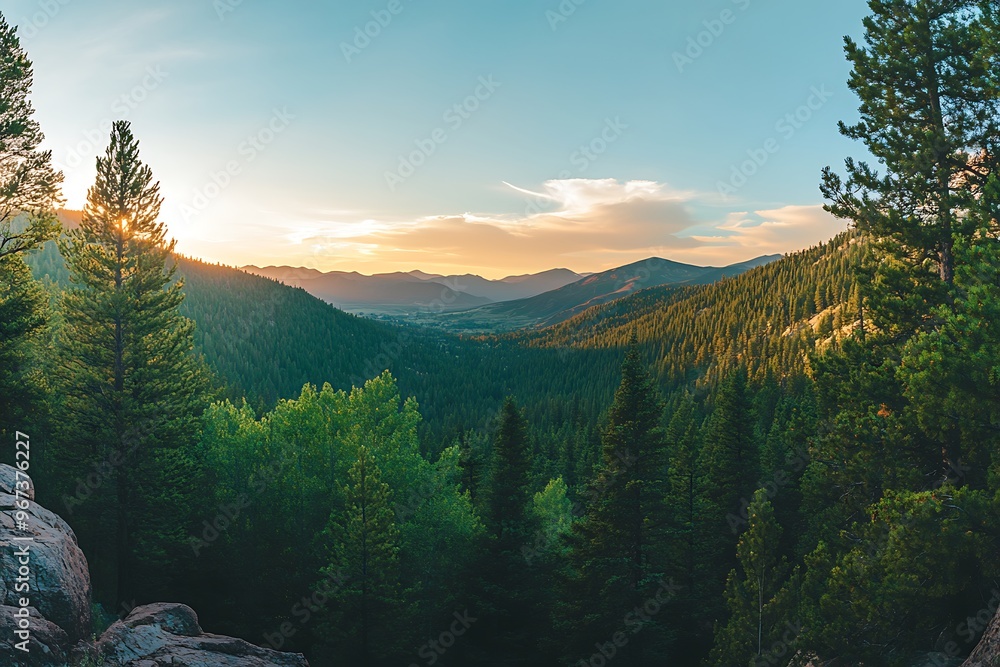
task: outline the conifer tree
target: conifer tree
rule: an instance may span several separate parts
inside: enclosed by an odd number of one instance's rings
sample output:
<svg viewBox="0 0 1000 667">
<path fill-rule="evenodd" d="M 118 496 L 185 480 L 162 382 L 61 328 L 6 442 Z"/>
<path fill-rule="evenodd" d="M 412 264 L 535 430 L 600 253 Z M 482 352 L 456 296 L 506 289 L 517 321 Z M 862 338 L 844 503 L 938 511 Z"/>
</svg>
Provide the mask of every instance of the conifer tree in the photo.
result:
<svg viewBox="0 0 1000 667">
<path fill-rule="evenodd" d="M 594 652 L 594 640 L 608 640 L 621 630 L 628 613 L 668 586 L 673 595 L 673 583 L 666 570 L 667 558 L 662 537 L 667 531 L 664 434 L 660 424 L 663 407 L 657 390 L 633 338 L 622 368 L 622 379 L 610 410 L 602 441 L 602 458 L 597 475 L 584 494 L 585 514 L 568 536 L 570 548 L 569 571 L 561 614 L 563 626 L 568 634 L 566 658 L 574 662 Z M 632 638 L 627 647 L 629 665 L 659 664 L 672 638 L 662 617 L 637 619 L 627 629 L 629 633 L 643 636 Z M 594 609 L 593 600 L 603 600 L 600 608 Z"/>
<path fill-rule="evenodd" d="M 669 530 L 665 537 L 669 551 L 669 571 L 677 573 L 676 582 L 684 587 L 679 594 L 678 609 L 673 622 L 679 631 L 677 654 L 679 660 L 694 659 L 703 654 L 704 646 L 710 639 L 702 629 L 706 620 L 702 598 L 702 578 L 700 537 L 699 528 L 704 520 L 704 506 L 701 489 L 702 480 L 697 467 L 699 429 L 693 397 L 685 393 L 667 426 L 665 437 L 668 449 L 668 483 L 666 504 L 669 509 Z"/>
<path fill-rule="evenodd" d="M 535 647 L 539 627 L 545 617 L 538 605 L 544 596 L 539 595 L 535 574 L 524 557 L 524 547 L 535 542 L 540 525 L 533 510 L 534 491 L 531 486 L 532 454 L 526 422 L 513 398 L 506 398 L 499 416 L 488 473 L 488 480 L 483 499 L 483 516 L 487 534 L 487 545 L 482 568 L 484 603 L 491 608 L 489 623 L 479 629 L 497 664 L 532 664 L 539 659 Z"/>
<path fill-rule="evenodd" d="M 399 579 L 399 560 L 400 538 L 393 508 L 390 486 L 382 481 L 381 470 L 367 446 L 360 446 L 357 460 L 350 468 L 347 482 L 342 489 L 345 499 L 345 509 L 342 517 L 332 518 L 327 533 L 330 545 L 330 565 L 321 571 L 324 582 L 336 582 L 331 596 L 337 603 L 327 624 L 330 635 L 336 637 L 343 656 L 349 663 L 369 667 L 382 664 L 397 651 L 400 634 L 395 626 L 403 621 L 403 593 Z"/>
<path fill-rule="evenodd" d="M 1000 136 L 1000 102 L 996 61 L 990 57 L 992 35 L 983 27 L 984 17 L 996 9 L 978 0 L 870 0 L 871 15 L 865 19 L 865 44 L 846 38 L 846 54 L 854 69 L 849 84 L 860 99 L 861 121 L 854 125 L 839 124 L 843 135 L 863 142 L 879 163 L 878 167 L 848 159 L 846 181 L 828 168 L 823 172 L 823 192 L 830 202 L 826 208 L 875 238 L 879 252 L 873 267 L 881 276 L 881 288 L 869 295 L 883 301 L 878 313 L 884 326 L 904 331 L 920 324 L 930 306 L 944 302 L 955 273 L 954 237 L 970 237 L 978 231 L 964 212 L 975 205 L 976 194 L 1000 164 L 996 149 Z"/>
<path fill-rule="evenodd" d="M 761 660 L 768 660 L 770 648 L 780 636 L 789 610 L 786 596 L 782 595 L 788 572 L 787 562 L 780 555 L 781 529 L 764 489 L 760 489 L 754 495 L 748 509 L 748 529 L 741 535 L 737 548 L 738 570 L 733 570 L 729 576 L 726 593 L 729 621 L 717 630 L 712 662 L 719 667 L 734 665 L 760 664 Z"/>
<path fill-rule="evenodd" d="M 28 98 L 33 82 L 32 64 L 21 46 L 16 27 L 9 25 L 0 13 L 0 260 L 28 252 L 55 236 L 58 230 L 58 223 L 54 214 L 54 207 L 60 203 L 60 186 L 64 177 L 52 166 L 51 151 L 41 151 L 39 147 L 44 138 L 38 123 L 33 117 L 34 110 Z"/>
<path fill-rule="evenodd" d="M 87 504 L 78 521 L 88 517 L 96 523 L 82 527 L 81 541 L 92 548 L 106 569 L 99 570 L 96 584 L 122 603 L 170 575 L 164 564 L 177 562 L 175 550 L 184 550 L 197 467 L 193 455 L 205 382 L 202 366 L 193 354 L 193 323 L 177 313 L 184 296 L 171 259 L 174 242 L 167 240 L 165 225 L 158 220 L 162 200 L 150 168 L 139 159 L 139 145 L 127 122 L 116 122 L 106 154 L 97 160 L 97 180 L 89 192 L 81 225 L 60 244 L 74 286 L 64 292 L 60 308 L 65 322 L 61 343 L 60 370 L 65 407 L 57 450 L 67 474 L 63 505 L 74 515 L 80 504 Z M 96 466 L 107 477 L 90 498 L 75 491 L 78 480 L 71 477 Z"/>
<path fill-rule="evenodd" d="M 59 187 L 63 176 L 52 167 L 51 152 L 38 150 L 43 136 L 28 97 L 32 84 L 32 65 L 20 44 L 16 31 L 0 13 L 0 431 L 4 431 L 27 413 L 31 404 L 41 396 L 37 390 L 40 383 L 31 377 L 33 364 L 26 344 L 41 328 L 45 321 L 45 299 L 23 261 L 22 257 L 56 235 L 59 226 L 52 209 L 59 203 Z"/>
<path fill-rule="evenodd" d="M 732 372 L 715 394 L 715 407 L 702 432 L 702 446 L 698 459 L 701 495 L 704 512 L 699 528 L 700 565 L 705 594 L 708 600 L 720 600 L 726 575 L 736 565 L 733 554 L 736 537 L 746 526 L 744 512 L 758 484 L 759 453 L 757 447 L 754 413 L 748 390 L 745 370 L 739 369 Z"/>
</svg>

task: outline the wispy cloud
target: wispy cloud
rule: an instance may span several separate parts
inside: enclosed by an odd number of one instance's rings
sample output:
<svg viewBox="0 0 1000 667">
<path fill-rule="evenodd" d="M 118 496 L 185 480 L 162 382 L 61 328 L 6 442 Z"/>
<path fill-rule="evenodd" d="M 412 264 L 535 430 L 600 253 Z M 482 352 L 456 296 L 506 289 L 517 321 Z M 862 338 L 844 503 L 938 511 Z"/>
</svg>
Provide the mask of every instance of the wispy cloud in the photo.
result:
<svg viewBox="0 0 1000 667">
<path fill-rule="evenodd" d="M 546 181 L 538 189 L 509 185 L 512 191 L 544 202 L 548 211 L 520 214 L 478 213 L 426 216 L 408 220 L 346 219 L 316 220 L 290 225 L 284 236 L 288 249 L 273 248 L 293 261 L 322 269 L 347 268 L 375 271 L 421 269 L 449 272 L 470 270 L 493 276 L 565 266 L 579 270 L 600 270 L 655 255 L 692 263 L 722 265 L 762 255 L 794 251 L 832 237 L 844 227 L 817 206 L 796 206 L 730 214 L 714 225 L 698 218 L 705 201 L 698 193 L 679 191 L 657 181 L 618 181 L 614 179 L 571 179 Z"/>
</svg>

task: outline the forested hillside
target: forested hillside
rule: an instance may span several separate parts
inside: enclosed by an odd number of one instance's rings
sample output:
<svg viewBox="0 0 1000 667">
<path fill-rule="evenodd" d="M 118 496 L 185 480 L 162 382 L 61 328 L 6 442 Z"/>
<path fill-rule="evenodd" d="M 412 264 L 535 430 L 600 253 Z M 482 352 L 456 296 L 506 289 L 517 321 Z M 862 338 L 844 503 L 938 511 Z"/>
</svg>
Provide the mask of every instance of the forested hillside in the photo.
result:
<svg viewBox="0 0 1000 667">
<path fill-rule="evenodd" d="M 245 398 L 258 410 L 271 408 L 279 399 L 296 397 L 306 383 L 321 386 L 327 382 L 337 389 L 350 389 L 390 369 L 406 395 L 418 398 L 426 423 L 422 431 L 430 449 L 437 451 L 447 440 L 466 430 L 485 428 L 507 394 L 533 396 L 531 412 L 540 430 L 556 432 L 579 426 L 578 420 L 565 421 L 564 416 L 574 412 L 591 428 L 608 402 L 621 350 L 590 351 L 526 350 L 509 341 L 478 342 L 406 326 L 396 326 L 347 314 L 299 289 L 236 269 L 177 256 L 178 275 L 183 278 L 186 297 L 180 311 L 195 322 L 195 343 L 231 398 Z M 64 262 L 53 241 L 27 258 L 37 278 L 52 282 L 56 290 L 69 284 Z"/>
<path fill-rule="evenodd" d="M 864 249 L 859 235 L 847 233 L 819 246 L 707 286 L 673 288 L 664 286 L 646 289 L 627 299 L 590 309 L 568 321 L 540 332 L 515 337 L 527 345 L 542 347 L 570 347 L 576 349 L 613 349 L 625 346 L 634 333 L 667 387 L 695 382 L 712 384 L 736 367 L 747 367 L 755 378 L 766 372 L 780 378 L 805 371 L 808 356 L 824 345 L 851 334 L 860 317 L 860 298 L 855 278 Z"/>
</svg>

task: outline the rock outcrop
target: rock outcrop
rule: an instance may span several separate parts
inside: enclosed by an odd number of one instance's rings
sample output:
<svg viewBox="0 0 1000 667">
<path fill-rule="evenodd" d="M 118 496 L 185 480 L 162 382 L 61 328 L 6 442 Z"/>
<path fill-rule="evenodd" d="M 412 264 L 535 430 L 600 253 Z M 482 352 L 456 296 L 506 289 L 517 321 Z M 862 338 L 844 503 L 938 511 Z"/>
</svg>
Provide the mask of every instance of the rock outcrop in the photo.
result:
<svg viewBox="0 0 1000 667">
<path fill-rule="evenodd" d="M 30 615 L 30 635 L 27 646 L 27 653 L 14 647 L 20 640 L 17 635 L 20 608 L 0 606 L 0 665 L 22 665 L 28 667 L 48 667 L 65 664 L 67 658 L 66 649 L 71 644 L 65 631 L 57 625 L 43 618 L 35 608 L 27 608 Z"/>
<path fill-rule="evenodd" d="M 86 641 L 91 637 L 91 587 L 88 564 L 71 528 L 58 516 L 34 502 L 34 487 L 29 478 L 26 489 L 22 480 L 21 497 L 29 500 L 23 525 L 17 525 L 17 470 L 0 463 L 0 665 L 23 665 L 29 667 L 63 667 L 86 659 L 108 667 L 158 667 L 172 665 L 188 665 L 200 667 L 309 667 L 303 655 L 283 653 L 258 647 L 243 640 L 204 633 L 193 610 L 181 604 L 163 603 L 137 607 L 126 618 L 115 623 L 94 643 Z M 16 553 L 24 544 L 28 545 L 30 559 L 24 581 L 18 581 L 21 556 Z M 15 647 L 21 641 L 16 632 L 25 623 L 24 614 L 29 617 L 30 633 L 26 652 Z M 28 592 L 16 590 L 18 583 L 28 583 Z M 31 605 L 22 610 L 20 600 L 24 596 Z"/>
<path fill-rule="evenodd" d="M 1000 663 L 1000 611 L 998 611 L 991 622 L 979 643 L 962 667 L 997 667 Z"/>
<path fill-rule="evenodd" d="M 21 492 L 28 498 L 27 517 L 23 526 L 18 527 L 15 517 L 18 509 L 15 491 L 16 469 L 0 464 L 0 572 L 4 573 L 0 581 L 0 605 L 18 607 L 20 597 L 27 597 L 31 604 L 43 617 L 63 630 L 71 643 L 87 637 L 91 630 L 91 586 L 88 565 L 71 529 L 64 520 L 34 502 L 34 488 L 28 479 L 29 489 Z M 26 582 L 16 582 L 22 557 L 17 555 L 18 548 L 25 545 L 29 551 Z M 15 590 L 16 583 L 28 583 L 27 593 Z M 31 541 L 20 541 L 16 538 L 29 537 Z"/>
<path fill-rule="evenodd" d="M 135 608 L 128 617 L 113 624 L 102 636 L 96 646 L 97 657 L 112 665 L 124 667 L 155 667 L 171 665 L 197 665 L 201 667 L 307 667 L 308 663 L 302 655 L 283 653 L 258 647 L 243 640 L 203 633 L 194 610 L 182 604 L 159 603 Z"/>
</svg>

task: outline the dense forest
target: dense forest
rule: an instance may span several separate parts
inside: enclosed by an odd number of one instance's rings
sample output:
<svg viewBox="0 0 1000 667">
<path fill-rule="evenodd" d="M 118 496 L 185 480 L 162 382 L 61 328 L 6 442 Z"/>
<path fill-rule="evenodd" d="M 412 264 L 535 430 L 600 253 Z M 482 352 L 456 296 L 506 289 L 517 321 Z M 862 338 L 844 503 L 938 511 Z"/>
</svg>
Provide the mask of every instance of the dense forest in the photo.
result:
<svg viewBox="0 0 1000 667">
<path fill-rule="evenodd" d="M 60 182 L 28 100 L 33 70 L 12 26 L 0 21 L 0 430 L 7 461 L 14 431 L 31 431 L 38 499 L 70 522 L 90 563 L 95 591 L 95 634 L 139 603 L 171 598 L 197 608 L 205 627 L 278 649 L 303 651 L 314 665 L 709 665 L 716 667 L 824 664 L 902 667 L 957 665 L 976 645 L 995 609 L 1000 570 L 1000 12 L 996 2 L 967 0 L 871 0 L 864 41 L 845 43 L 861 120 L 839 128 L 876 159 L 824 170 L 820 186 L 830 212 L 853 223 L 850 233 L 713 285 L 649 288 L 538 332 L 464 338 L 357 318 L 276 281 L 179 256 L 159 215 L 162 197 L 128 122 L 115 123 L 82 216 L 68 225 L 57 216 Z"/>
</svg>

